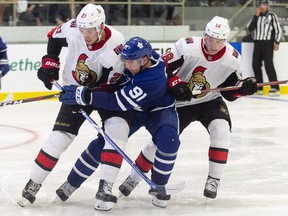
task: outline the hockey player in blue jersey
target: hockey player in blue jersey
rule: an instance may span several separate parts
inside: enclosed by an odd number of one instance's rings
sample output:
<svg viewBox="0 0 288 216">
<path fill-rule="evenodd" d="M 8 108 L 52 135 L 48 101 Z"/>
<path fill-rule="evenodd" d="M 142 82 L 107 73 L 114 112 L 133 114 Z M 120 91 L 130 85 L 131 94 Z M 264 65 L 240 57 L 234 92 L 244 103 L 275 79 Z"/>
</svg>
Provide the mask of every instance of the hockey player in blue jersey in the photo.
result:
<svg viewBox="0 0 288 216">
<path fill-rule="evenodd" d="M 175 108 L 175 98 L 168 91 L 168 85 L 165 70 L 165 64 L 160 57 L 152 48 L 150 44 L 147 40 L 137 37 L 133 37 L 124 46 L 121 54 L 127 69 L 130 74 L 130 80 L 126 78 L 125 87 L 113 93 L 97 91 L 92 91 L 83 86 L 64 86 L 63 89 L 64 94 L 59 97 L 60 101 L 67 104 L 91 105 L 103 109 L 117 111 L 124 111 L 131 110 L 130 136 L 143 126 L 149 131 L 157 148 L 155 155 L 154 165 L 146 163 L 147 171 L 152 168 L 152 181 L 158 185 L 166 185 L 172 172 L 177 153 L 180 143 L 178 133 L 178 118 Z M 92 174 L 101 162 L 100 184 L 96 196 L 96 200 L 95 209 L 102 210 L 110 210 L 117 201 L 117 197 L 112 194 L 112 186 L 116 179 L 123 159 L 120 155 L 111 145 L 105 144 L 103 151 L 100 143 L 104 142 L 102 136 L 90 143 L 87 149 L 83 152 L 68 176 L 67 180 L 56 192 L 60 199 L 64 201 Z M 157 206 L 162 207 L 166 207 L 170 194 L 165 196 L 155 193 L 152 188 L 149 192 L 152 196 L 152 203 Z M 116 144 L 118 140 L 114 140 Z"/>
<path fill-rule="evenodd" d="M 0 36 L 0 90 L 1 88 L 1 78 L 6 75 L 9 71 L 10 70 L 9 63 L 7 55 L 7 47 L 5 43 Z"/>
</svg>

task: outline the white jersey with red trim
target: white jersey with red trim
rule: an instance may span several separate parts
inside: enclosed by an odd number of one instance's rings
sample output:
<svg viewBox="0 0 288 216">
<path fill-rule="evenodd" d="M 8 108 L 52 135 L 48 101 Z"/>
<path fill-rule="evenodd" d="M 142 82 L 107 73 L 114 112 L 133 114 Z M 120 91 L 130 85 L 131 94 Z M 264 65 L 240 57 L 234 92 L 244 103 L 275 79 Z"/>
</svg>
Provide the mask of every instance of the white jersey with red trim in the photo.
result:
<svg viewBox="0 0 288 216">
<path fill-rule="evenodd" d="M 209 55 L 204 49 L 204 38 L 198 37 L 192 37 L 190 38 L 181 38 L 172 46 L 171 51 L 163 55 L 163 59 L 169 64 L 178 60 L 183 57 L 184 61 L 180 67 L 176 75 L 188 83 L 190 90 L 201 90 L 219 87 L 222 84 L 229 78 L 233 77 L 235 80 L 234 84 L 242 77 L 241 55 L 228 43 L 215 55 Z M 198 95 L 196 98 L 192 98 L 191 101 L 183 102 L 177 101 L 176 105 L 178 107 L 202 103 L 209 101 L 221 96 L 221 93 L 217 92 L 210 92 Z"/>
<path fill-rule="evenodd" d="M 112 27 L 106 25 L 104 30 L 106 34 L 106 39 L 91 46 L 87 46 L 82 35 L 76 25 L 75 19 L 73 19 L 52 30 L 49 34 L 51 38 L 65 38 L 68 44 L 66 60 L 62 75 L 63 81 L 63 85 L 68 85 L 72 84 L 77 85 L 91 85 L 100 80 L 101 76 L 105 76 L 105 79 L 101 78 L 101 83 L 112 84 L 116 81 L 123 72 L 124 68 L 124 64 L 121 60 L 120 56 L 122 47 L 125 43 L 124 36 Z"/>
</svg>

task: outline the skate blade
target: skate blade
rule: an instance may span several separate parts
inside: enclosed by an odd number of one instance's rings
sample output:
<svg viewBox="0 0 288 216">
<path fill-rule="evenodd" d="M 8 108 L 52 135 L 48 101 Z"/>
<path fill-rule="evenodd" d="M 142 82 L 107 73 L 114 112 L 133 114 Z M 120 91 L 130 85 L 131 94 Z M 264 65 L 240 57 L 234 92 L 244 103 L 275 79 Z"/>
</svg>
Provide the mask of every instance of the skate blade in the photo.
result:
<svg viewBox="0 0 288 216">
<path fill-rule="evenodd" d="M 152 198 L 152 204 L 157 207 L 164 208 L 168 207 L 167 206 L 167 201 L 165 200 L 158 200 L 154 195 Z"/>
<path fill-rule="evenodd" d="M 57 196 L 49 202 L 54 203 L 64 203 L 64 200 L 63 202 L 59 196 Z"/>
<path fill-rule="evenodd" d="M 17 203 L 19 206 L 24 207 L 31 204 L 29 201 L 30 200 L 25 199 L 27 198 L 22 197 Z"/>
<path fill-rule="evenodd" d="M 204 198 L 204 203 L 202 204 L 207 205 L 208 205 L 212 199 L 210 198 L 206 198 L 208 197 Z"/>
<path fill-rule="evenodd" d="M 125 197 L 120 191 L 117 197 L 117 200 L 122 199 L 124 197 Z"/>
<path fill-rule="evenodd" d="M 96 202 L 94 208 L 95 210 L 104 211 L 108 211 L 112 209 L 115 203 L 111 202 L 105 202 L 101 200 L 96 200 Z"/>
<path fill-rule="evenodd" d="M 213 199 L 206 197 L 205 197 L 200 201 L 196 202 L 196 204 L 202 206 L 206 206 L 213 201 Z"/>
</svg>

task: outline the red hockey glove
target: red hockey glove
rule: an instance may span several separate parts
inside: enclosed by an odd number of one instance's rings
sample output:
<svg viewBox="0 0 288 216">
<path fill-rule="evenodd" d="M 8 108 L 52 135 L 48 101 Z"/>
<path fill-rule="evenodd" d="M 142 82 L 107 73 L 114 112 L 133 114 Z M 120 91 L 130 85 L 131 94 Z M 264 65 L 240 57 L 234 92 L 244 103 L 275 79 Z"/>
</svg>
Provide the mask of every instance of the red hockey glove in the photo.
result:
<svg viewBox="0 0 288 216">
<path fill-rule="evenodd" d="M 186 82 L 185 82 L 180 78 L 176 76 L 174 77 L 170 78 L 168 82 L 170 91 L 172 92 L 175 97 L 176 100 L 179 101 L 190 101 L 192 97 L 192 93 L 189 88 Z"/>
<path fill-rule="evenodd" d="M 52 86 L 51 81 L 60 79 L 59 78 L 59 74 L 60 66 L 59 58 L 55 56 L 51 55 L 46 55 L 42 57 L 42 65 L 38 70 L 37 75 L 40 80 L 44 82 L 45 87 L 50 90 L 52 89 Z"/>
</svg>

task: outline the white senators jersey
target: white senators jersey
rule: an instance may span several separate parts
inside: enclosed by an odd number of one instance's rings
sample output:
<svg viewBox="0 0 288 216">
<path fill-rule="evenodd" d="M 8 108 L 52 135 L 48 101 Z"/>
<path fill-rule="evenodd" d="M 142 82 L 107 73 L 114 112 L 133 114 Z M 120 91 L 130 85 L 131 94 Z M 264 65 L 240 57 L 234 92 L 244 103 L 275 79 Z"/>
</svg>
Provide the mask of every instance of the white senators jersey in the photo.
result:
<svg viewBox="0 0 288 216">
<path fill-rule="evenodd" d="M 120 56 L 122 47 L 125 43 L 124 36 L 112 27 L 106 25 L 104 30 L 106 34 L 106 39 L 90 46 L 87 46 L 82 35 L 76 25 L 75 19 L 73 19 L 52 30 L 48 35 L 53 38 L 62 38 L 66 39 L 68 46 L 66 61 L 62 75 L 63 81 L 63 85 L 72 85 L 70 84 L 78 85 L 95 86 L 95 84 L 101 77 L 101 82 L 96 85 L 103 83 L 108 84 L 113 84 L 123 72 L 124 68 L 124 64 L 121 60 Z"/>
<path fill-rule="evenodd" d="M 183 58 L 184 62 L 182 60 L 180 67 L 175 75 L 180 77 L 184 81 L 188 83 L 190 90 L 201 90 L 220 87 L 222 84 L 229 79 L 235 85 L 242 75 L 241 60 L 241 55 L 228 43 L 215 55 L 209 55 L 204 49 L 204 38 L 198 37 L 193 37 L 189 38 L 181 38 L 172 46 L 171 50 L 162 56 L 165 62 L 170 65 L 171 63 L 179 61 Z M 183 102 L 177 101 L 176 105 L 179 107 L 189 105 L 197 104 L 209 101 L 221 96 L 221 92 L 209 92 L 198 95 L 190 101 Z"/>
</svg>

